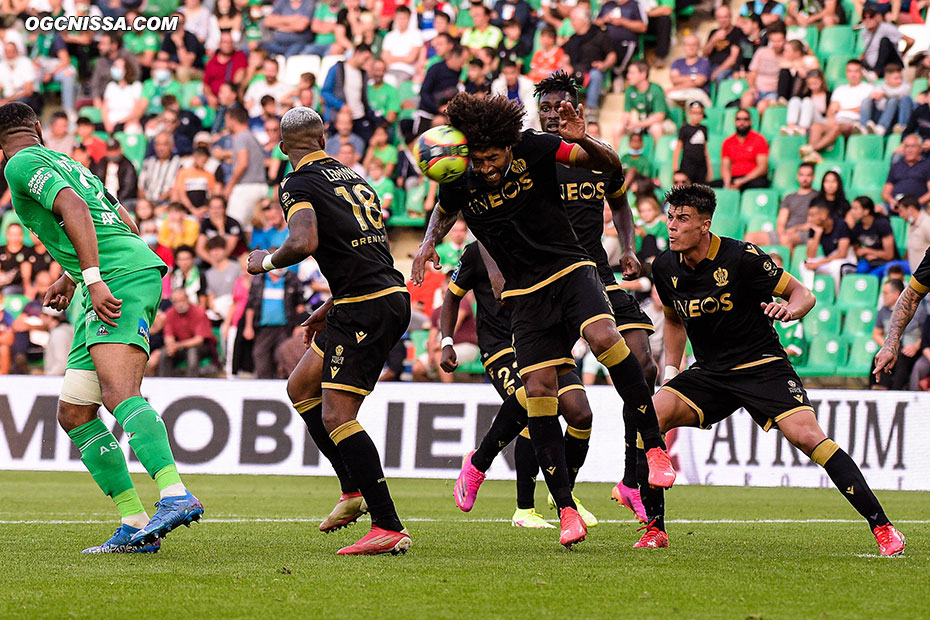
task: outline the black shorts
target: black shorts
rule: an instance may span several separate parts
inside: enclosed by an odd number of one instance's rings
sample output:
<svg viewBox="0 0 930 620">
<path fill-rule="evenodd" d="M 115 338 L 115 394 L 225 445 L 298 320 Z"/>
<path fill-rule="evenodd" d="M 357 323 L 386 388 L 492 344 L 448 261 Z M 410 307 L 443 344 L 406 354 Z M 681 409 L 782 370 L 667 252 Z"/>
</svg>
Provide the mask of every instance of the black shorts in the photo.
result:
<svg viewBox="0 0 930 620">
<path fill-rule="evenodd" d="M 410 320 L 410 296 L 405 292 L 396 292 L 381 297 L 344 304 L 336 303 L 327 315 L 327 326 L 313 338 L 312 349 L 323 358 L 322 388 L 340 390 L 366 395 L 372 391 L 382 372 L 385 363 L 392 349 L 405 333 Z"/>
<path fill-rule="evenodd" d="M 620 332 L 635 329 L 642 329 L 654 334 L 654 327 L 649 317 L 642 309 L 632 294 L 622 289 L 617 288 L 608 290 L 608 298 L 613 308 L 615 321 Z"/>
<path fill-rule="evenodd" d="M 613 310 L 606 291 L 594 265 L 583 265 L 535 291 L 507 299 L 511 305 L 513 334 L 517 360 L 521 374 L 548 367 L 573 366 L 572 348 L 587 325 L 603 318 L 613 320 Z"/>
<path fill-rule="evenodd" d="M 660 388 L 672 392 L 695 410 L 699 417 L 699 427 L 705 429 L 723 420 L 740 408 L 744 407 L 758 425 L 767 431 L 781 420 L 800 411 L 813 409 L 801 381 L 790 362 L 781 358 L 773 358 L 777 361 L 724 371 L 710 371 L 699 368 L 689 368 Z"/>
<path fill-rule="evenodd" d="M 486 357 L 491 361 L 484 362 L 485 371 L 501 398 L 505 399 L 524 386 L 518 374 L 516 357 L 512 348 L 508 348 Z M 570 389 L 583 389 L 583 383 L 577 372 L 569 372 L 560 375 L 558 381 L 559 395 Z"/>
</svg>

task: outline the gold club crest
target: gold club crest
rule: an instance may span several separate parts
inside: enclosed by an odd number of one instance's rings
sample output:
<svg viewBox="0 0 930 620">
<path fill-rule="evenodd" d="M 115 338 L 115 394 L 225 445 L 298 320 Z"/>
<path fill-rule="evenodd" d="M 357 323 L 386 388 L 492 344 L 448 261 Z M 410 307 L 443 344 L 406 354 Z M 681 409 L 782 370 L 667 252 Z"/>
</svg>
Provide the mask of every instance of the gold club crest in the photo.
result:
<svg viewBox="0 0 930 620">
<path fill-rule="evenodd" d="M 728 284 L 728 271 L 722 268 L 718 268 L 714 273 L 714 278 L 718 287 L 722 287 Z"/>
<path fill-rule="evenodd" d="M 520 158 L 521 159 L 514 159 L 511 165 L 512 170 L 517 174 L 521 174 L 526 171 L 526 163 L 524 159 Z"/>
<path fill-rule="evenodd" d="M 343 350 L 344 350 L 342 345 L 337 345 L 335 349 L 335 352 L 337 356 L 341 356 L 343 354 Z"/>
</svg>

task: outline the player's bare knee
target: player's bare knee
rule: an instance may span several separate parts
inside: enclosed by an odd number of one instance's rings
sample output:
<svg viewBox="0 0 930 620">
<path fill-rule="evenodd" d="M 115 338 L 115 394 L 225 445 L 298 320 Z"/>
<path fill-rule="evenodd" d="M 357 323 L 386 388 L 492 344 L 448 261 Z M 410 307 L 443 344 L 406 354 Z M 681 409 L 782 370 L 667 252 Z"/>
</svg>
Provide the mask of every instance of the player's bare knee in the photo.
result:
<svg viewBox="0 0 930 620">
<path fill-rule="evenodd" d="M 322 413 L 322 419 L 324 427 L 330 433 L 342 425 L 354 419 L 356 417 L 340 410 L 334 410 L 330 408 L 324 407 Z"/>
<path fill-rule="evenodd" d="M 593 423 L 593 414 L 583 390 L 569 390 L 559 397 L 559 411 L 565 420 L 567 424 L 575 428 L 582 429 L 590 429 Z"/>
<path fill-rule="evenodd" d="M 585 330 L 585 338 L 595 356 L 599 356 L 619 341 L 621 337 L 614 327 L 612 322 L 604 321 L 600 321 Z"/>
<path fill-rule="evenodd" d="M 314 398 L 319 398 L 321 394 L 320 388 L 315 389 L 312 385 L 293 374 L 287 380 L 286 390 L 288 397 L 293 404 L 306 400 Z"/>
<path fill-rule="evenodd" d="M 64 431 L 68 432 L 85 424 L 93 420 L 96 415 L 96 408 L 72 404 L 67 402 L 59 401 L 57 413 L 57 420 Z"/>
<path fill-rule="evenodd" d="M 545 369 L 530 373 L 522 378 L 525 386 L 527 395 L 533 397 L 557 396 L 558 386 L 557 379 L 557 375 L 553 369 Z M 546 371 L 552 370 L 551 373 Z"/>
</svg>

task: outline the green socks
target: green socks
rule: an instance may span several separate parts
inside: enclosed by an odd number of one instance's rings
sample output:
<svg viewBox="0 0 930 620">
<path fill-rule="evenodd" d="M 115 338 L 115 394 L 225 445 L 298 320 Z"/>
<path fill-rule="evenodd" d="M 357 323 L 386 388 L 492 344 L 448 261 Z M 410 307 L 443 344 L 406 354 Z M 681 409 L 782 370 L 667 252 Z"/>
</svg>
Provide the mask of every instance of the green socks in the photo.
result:
<svg viewBox="0 0 930 620">
<path fill-rule="evenodd" d="M 186 492 L 177 471 L 169 443 L 166 428 L 161 418 L 144 398 L 139 396 L 130 398 L 119 404 L 113 412 L 116 419 L 127 434 L 130 445 L 149 475 L 157 481 L 162 497 L 170 495 L 182 495 Z"/>
<path fill-rule="evenodd" d="M 99 417 L 95 419 L 68 432 L 69 437 L 81 452 L 83 462 L 101 490 L 115 501 L 122 519 L 146 513 L 130 478 L 125 458 L 114 436 Z"/>
</svg>

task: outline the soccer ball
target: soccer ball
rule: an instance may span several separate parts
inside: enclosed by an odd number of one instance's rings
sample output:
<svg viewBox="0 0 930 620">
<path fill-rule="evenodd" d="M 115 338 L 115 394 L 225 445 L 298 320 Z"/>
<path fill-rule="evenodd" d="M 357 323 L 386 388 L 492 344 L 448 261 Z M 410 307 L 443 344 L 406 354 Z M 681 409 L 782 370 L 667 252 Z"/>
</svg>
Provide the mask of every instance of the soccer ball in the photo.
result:
<svg viewBox="0 0 930 620">
<path fill-rule="evenodd" d="M 469 152 L 467 142 L 463 133 L 448 124 L 431 128 L 419 137 L 414 148 L 414 155 L 419 167 L 425 176 L 439 183 L 447 183 L 455 180 L 462 176 L 467 169 Z"/>
</svg>

